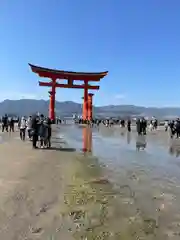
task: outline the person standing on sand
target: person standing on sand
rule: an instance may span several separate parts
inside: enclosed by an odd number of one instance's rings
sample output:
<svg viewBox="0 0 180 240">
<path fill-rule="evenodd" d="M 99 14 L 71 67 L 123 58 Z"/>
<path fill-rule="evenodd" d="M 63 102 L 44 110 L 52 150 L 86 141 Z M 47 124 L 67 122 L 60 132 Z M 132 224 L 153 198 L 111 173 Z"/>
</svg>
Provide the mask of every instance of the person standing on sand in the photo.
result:
<svg viewBox="0 0 180 240">
<path fill-rule="evenodd" d="M 28 137 L 30 141 L 32 137 L 32 135 L 31 137 L 32 125 L 32 116 L 29 116 L 27 121 L 27 125 Z"/>
<path fill-rule="evenodd" d="M 9 120 L 9 130 L 10 132 L 14 132 L 14 120 L 12 116 Z"/>
<path fill-rule="evenodd" d="M 38 137 L 38 133 L 39 127 L 38 122 L 38 118 L 35 114 L 32 118 L 32 132 L 31 130 L 32 138 L 33 141 L 32 142 L 32 146 L 35 150 L 37 148 L 36 143 L 37 145 Z"/>
<path fill-rule="evenodd" d="M 127 122 L 127 128 L 128 132 L 131 132 L 131 119 L 129 118 Z"/>
<path fill-rule="evenodd" d="M 40 138 L 40 148 L 44 148 L 45 146 L 45 139 L 48 137 L 45 135 L 48 135 L 47 130 L 47 125 L 44 121 L 45 119 L 43 114 L 41 114 L 40 119 L 39 126 L 39 130 L 38 134 Z"/>
<path fill-rule="evenodd" d="M 142 120 L 141 125 L 142 123 L 142 131 L 143 135 L 146 135 L 147 122 L 145 118 L 143 116 Z"/>
<path fill-rule="evenodd" d="M 173 119 L 172 122 L 171 120 L 169 124 L 170 132 L 170 136 L 172 139 L 174 135 L 176 130 L 175 129 L 175 123 Z"/>
<path fill-rule="evenodd" d="M 51 126 L 52 122 L 50 118 L 47 118 L 46 121 L 48 128 L 48 135 L 46 141 L 46 145 L 49 149 L 51 146 L 51 140 L 52 130 Z"/>
<path fill-rule="evenodd" d="M 25 141 L 26 125 L 26 121 L 25 117 L 22 117 L 21 120 L 20 120 L 18 125 L 20 130 L 20 139 L 23 141 Z"/>
<path fill-rule="evenodd" d="M 165 121 L 164 125 L 165 129 L 165 133 L 166 132 L 168 131 L 169 123 L 168 121 Z"/>
<path fill-rule="evenodd" d="M 51 147 L 51 120 L 49 118 L 45 118 L 44 122 L 43 123 L 45 128 L 44 129 L 44 147 L 49 148 Z"/>
<path fill-rule="evenodd" d="M 142 130 L 140 129 L 142 129 L 141 126 L 142 125 L 140 119 L 138 118 L 136 122 L 137 130 L 138 135 L 141 135 Z"/>
<path fill-rule="evenodd" d="M 153 121 L 151 119 L 149 126 L 149 129 L 152 133 L 153 127 Z"/>
<path fill-rule="evenodd" d="M 180 136 L 180 121 L 179 117 L 176 121 L 176 137 L 179 138 Z"/>
<path fill-rule="evenodd" d="M 5 129 L 7 133 L 8 131 L 8 117 L 6 113 L 5 116 L 2 117 L 2 131 L 3 133 Z"/>
</svg>

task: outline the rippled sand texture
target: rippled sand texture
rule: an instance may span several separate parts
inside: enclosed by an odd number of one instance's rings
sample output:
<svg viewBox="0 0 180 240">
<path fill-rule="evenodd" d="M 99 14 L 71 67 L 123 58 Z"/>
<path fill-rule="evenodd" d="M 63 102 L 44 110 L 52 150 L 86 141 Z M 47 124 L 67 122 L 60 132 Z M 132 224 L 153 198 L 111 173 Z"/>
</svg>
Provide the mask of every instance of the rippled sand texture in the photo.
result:
<svg viewBox="0 0 180 240">
<path fill-rule="evenodd" d="M 81 210 L 82 218 L 80 230 L 77 239 L 83 234 L 84 238 L 90 236 L 86 239 L 97 239 L 93 236 L 106 235 L 103 239 L 164 239 L 180 239 L 180 213 L 179 209 L 180 193 L 180 175 L 179 160 L 176 155 L 172 154 L 172 147 L 174 152 L 178 151 L 180 144 L 180 139 L 170 140 L 168 134 L 162 130 L 157 132 L 148 133 L 148 136 L 137 136 L 134 132 L 128 135 L 126 132 L 116 128 L 108 129 L 103 127 L 93 130 L 92 156 L 84 157 L 80 160 L 82 173 L 75 177 L 74 181 L 74 185 L 70 186 L 69 191 L 74 193 L 67 202 L 68 206 L 72 207 L 72 216 L 76 215 L 76 207 Z M 71 132 L 65 128 L 61 131 L 77 149 L 82 145 L 81 129 L 71 127 Z M 103 175 L 105 179 L 109 179 L 109 182 L 103 183 L 94 183 L 91 179 L 93 174 L 95 178 L 99 178 L 96 175 Z M 92 162 L 95 161 L 93 156 L 97 157 L 96 163 L 91 166 Z M 85 184 L 83 179 L 87 179 Z M 81 199 L 86 199 L 84 203 Z M 89 230 L 87 234 L 87 225 Z"/>
</svg>

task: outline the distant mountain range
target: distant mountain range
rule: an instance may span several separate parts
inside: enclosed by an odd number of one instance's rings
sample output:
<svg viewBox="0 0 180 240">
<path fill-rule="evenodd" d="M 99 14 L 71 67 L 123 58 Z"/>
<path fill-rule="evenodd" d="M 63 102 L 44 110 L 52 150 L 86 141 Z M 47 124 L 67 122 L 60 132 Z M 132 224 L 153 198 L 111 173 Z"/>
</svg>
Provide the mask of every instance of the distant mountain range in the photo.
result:
<svg viewBox="0 0 180 240">
<path fill-rule="evenodd" d="M 170 118 L 174 118 L 180 115 L 180 108 L 174 107 L 159 108 L 151 107 L 145 107 L 130 105 L 107 105 L 109 106 L 94 107 L 94 115 L 101 117 L 112 117 L 135 116 L 145 116 L 150 117 L 155 116 L 158 118 L 166 119 Z M 20 100 L 5 100 L 2 102 L 0 102 L 0 116 L 5 114 L 9 114 L 21 116 L 23 115 L 27 116 L 34 113 L 39 112 L 44 114 L 48 114 L 49 101 L 43 100 L 22 99 Z M 77 103 L 70 101 L 60 102 L 56 101 L 56 115 L 61 117 L 72 116 L 72 114 L 76 114 L 81 115 L 82 113 L 82 104 Z"/>
</svg>

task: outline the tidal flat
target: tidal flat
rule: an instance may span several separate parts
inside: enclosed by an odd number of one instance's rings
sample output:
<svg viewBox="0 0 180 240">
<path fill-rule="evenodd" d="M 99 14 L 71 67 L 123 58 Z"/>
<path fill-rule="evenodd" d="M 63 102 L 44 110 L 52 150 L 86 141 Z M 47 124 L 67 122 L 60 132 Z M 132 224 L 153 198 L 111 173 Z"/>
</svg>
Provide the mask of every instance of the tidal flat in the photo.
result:
<svg viewBox="0 0 180 240">
<path fill-rule="evenodd" d="M 180 195 L 180 166 L 179 161 L 180 139 L 170 139 L 168 134 L 161 129 L 156 132 L 148 132 L 146 136 L 138 136 L 134 130 L 130 133 L 117 127 L 107 128 L 103 126 L 91 129 L 70 125 L 65 125 L 53 130 L 52 150 L 41 149 L 33 151 L 29 141 L 21 142 L 18 137 L 18 132 L 14 132 L 11 136 L 6 134 L 2 135 L 2 144 L 0 144 L 0 238 L 8 240 L 17 239 L 51 239 L 55 240 L 64 239 L 120 239 L 127 240 L 136 239 L 156 240 L 180 239 L 180 211 L 179 207 Z"/>
<path fill-rule="evenodd" d="M 147 136 L 137 136 L 136 132 L 128 133 L 123 130 L 115 128 L 110 128 L 90 129 L 86 135 L 92 134 L 91 150 L 83 153 L 82 149 L 84 149 L 83 128 L 72 128 L 70 133 L 68 129 L 63 129 L 62 133 L 77 150 L 82 152 L 76 160 L 76 167 L 73 167 L 74 174 L 69 174 L 73 176 L 72 183 L 68 188 L 65 201 L 70 211 L 71 219 L 76 222 L 77 229 L 74 229 L 74 236 L 78 239 L 160 239 L 179 239 L 180 235 L 180 211 L 178 203 L 180 199 L 180 169 L 178 152 L 180 148 L 180 139 L 171 140 L 168 135 L 163 129 L 152 133 L 148 133 Z M 75 218 L 79 214 L 79 220 Z"/>
</svg>

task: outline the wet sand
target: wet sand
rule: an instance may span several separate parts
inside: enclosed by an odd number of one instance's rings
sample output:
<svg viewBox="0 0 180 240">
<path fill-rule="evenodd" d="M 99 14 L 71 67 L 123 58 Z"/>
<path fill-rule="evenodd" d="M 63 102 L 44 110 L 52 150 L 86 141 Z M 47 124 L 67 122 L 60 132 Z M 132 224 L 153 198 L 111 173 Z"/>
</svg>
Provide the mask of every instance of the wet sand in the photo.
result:
<svg viewBox="0 0 180 240">
<path fill-rule="evenodd" d="M 179 239 L 180 229 L 179 223 L 180 219 L 179 203 L 180 199 L 180 165 L 179 163 L 180 139 L 175 139 L 171 140 L 168 133 L 162 128 L 155 132 L 148 132 L 146 136 L 137 136 L 134 129 L 129 135 L 126 131 L 116 127 L 108 128 L 102 126 L 98 129 L 94 129 L 92 133 L 92 155 L 98 157 L 98 162 L 102 167 L 104 175 L 110 180 L 113 189 L 117 191 L 115 195 L 116 201 L 113 205 L 120 210 L 116 221 L 119 222 L 119 229 L 124 238 L 121 239 L 135 239 L 135 236 L 141 239 Z M 74 147 L 81 149 L 82 135 L 79 130 L 72 127 L 71 132 L 64 130 L 64 134 Z M 147 233 L 143 230 L 146 223 L 154 227 L 151 233 Z M 118 231 L 111 226 L 112 232 Z M 122 186 L 127 186 L 122 190 Z M 120 228 L 122 225 L 125 230 Z M 126 224 L 122 224 L 125 220 Z"/>
<path fill-rule="evenodd" d="M 180 233 L 180 213 L 179 209 L 180 191 L 180 166 L 177 152 L 180 148 L 180 139 L 170 140 L 167 133 L 162 130 L 143 136 L 138 137 L 134 131 L 130 134 L 116 127 L 110 129 L 103 127 L 92 129 L 86 129 L 73 126 L 60 126 L 59 132 L 53 139 L 53 150 L 32 150 L 29 142 L 21 142 L 18 138 L 18 133 L 14 133 L 12 137 L 3 133 L 3 142 L 0 147 L 0 239 L 26 239 L 30 240 L 35 239 L 122 239 L 126 240 L 135 239 L 164 239 L 179 239 Z"/>
</svg>

